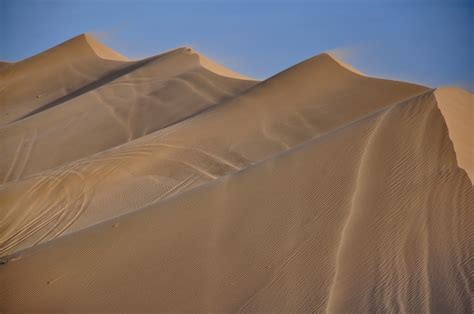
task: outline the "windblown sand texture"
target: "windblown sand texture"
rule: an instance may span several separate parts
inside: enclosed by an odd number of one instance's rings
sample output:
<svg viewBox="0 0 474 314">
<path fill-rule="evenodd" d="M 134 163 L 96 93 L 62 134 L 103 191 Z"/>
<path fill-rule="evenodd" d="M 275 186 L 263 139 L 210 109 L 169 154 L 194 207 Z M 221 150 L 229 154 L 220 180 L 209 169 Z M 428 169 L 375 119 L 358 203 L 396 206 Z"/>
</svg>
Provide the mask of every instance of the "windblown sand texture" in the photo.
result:
<svg viewBox="0 0 474 314">
<path fill-rule="evenodd" d="M 206 311 L 367 313 L 372 312 L 473 312 L 474 226 L 473 95 L 459 88 L 432 89 L 418 85 L 363 76 L 328 54 L 320 54 L 260 82 L 233 72 L 189 48 L 180 48 L 143 60 L 131 61 L 85 34 L 19 63 L 0 63 L 0 217 L 0 311 Z"/>
</svg>

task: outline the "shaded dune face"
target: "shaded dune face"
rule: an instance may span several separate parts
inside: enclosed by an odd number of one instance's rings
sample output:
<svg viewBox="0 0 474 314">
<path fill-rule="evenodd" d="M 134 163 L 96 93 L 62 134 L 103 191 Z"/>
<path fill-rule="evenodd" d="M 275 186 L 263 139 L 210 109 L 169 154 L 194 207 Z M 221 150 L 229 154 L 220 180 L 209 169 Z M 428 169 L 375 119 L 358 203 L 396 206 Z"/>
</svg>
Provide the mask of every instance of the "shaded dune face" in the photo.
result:
<svg viewBox="0 0 474 314">
<path fill-rule="evenodd" d="M 99 222 L 140 208 L 146 205 L 208 182 L 224 175 L 241 170 L 254 163 L 291 148 L 307 140 L 339 128 L 376 111 L 429 90 L 425 87 L 398 82 L 367 78 L 348 71 L 327 55 L 323 54 L 293 67 L 255 86 L 244 93 L 225 102 L 210 111 L 106 152 L 47 171 L 41 172 L 17 182 L 6 184 L 0 190 L 0 199 L 3 199 L 5 211 L 0 216 L 7 223 L 1 238 L 3 244 L 0 253 L 4 255 L 84 228 Z"/>
<path fill-rule="evenodd" d="M 113 60 L 100 57 L 92 47 L 93 42 L 88 40 L 89 35 L 79 35 L 71 40 L 25 60 L 0 68 L 0 125 L 6 124 L 22 118 L 35 111 L 77 90 L 98 79 L 133 63 L 122 59 Z"/>
<path fill-rule="evenodd" d="M 32 116 L 0 128 L 0 137 L 3 153 L 0 157 L 0 178 L 3 182 L 14 181 L 34 173 L 59 166 L 127 142 L 158 130 L 190 117 L 240 93 L 256 83 L 255 81 L 235 79 L 218 75 L 200 65 L 198 55 L 183 47 L 153 58 L 134 70 L 85 93 Z M 55 154 L 47 154 L 53 150 Z"/>
<path fill-rule="evenodd" d="M 469 302 L 469 258 L 473 255 L 472 238 L 474 191 L 465 172 L 458 168 L 454 151 L 447 130 L 432 93 L 427 92 L 410 100 L 388 107 L 252 166 L 245 170 L 123 216 L 25 252 L 0 269 L 1 281 L 11 283 L 0 287 L 6 309 L 27 310 L 134 310 L 213 311 L 368 312 L 471 312 L 473 307 Z"/>
</svg>

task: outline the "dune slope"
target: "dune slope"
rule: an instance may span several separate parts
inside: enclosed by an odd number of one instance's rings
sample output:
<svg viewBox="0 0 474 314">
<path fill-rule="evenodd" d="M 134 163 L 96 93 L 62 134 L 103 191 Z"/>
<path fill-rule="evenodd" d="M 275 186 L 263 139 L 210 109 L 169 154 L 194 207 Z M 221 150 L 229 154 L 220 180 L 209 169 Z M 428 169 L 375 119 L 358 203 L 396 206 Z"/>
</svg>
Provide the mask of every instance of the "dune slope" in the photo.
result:
<svg viewBox="0 0 474 314">
<path fill-rule="evenodd" d="M 8 67 L 12 65 L 12 63 L 0 61 L 0 71 L 3 67 L 4 68 Z"/>
<path fill-rule="evenodd" d="M 0 197 L 4 210 L 0 214 L 3 223 L 0 236 L 0 256 L 8 254 L 89 226 L 99 222 L 140 208 L 146 205 L 208 182 L 226 174 L 241 170 L 254 163 L 291 148 L 307 140 L 334 130 L 389 106 L 428 91 L 426 87 L 399 82 L 364 77 L 347 70 L 328 55 L 322 54 L 295 66 L 253 87 L 242 94 L 227 101 L 209 111 L 170 127 L 135 140 L 111 150 L 13 182 L 0 186 Z"/>
<path fill-rule="evenodd" d="M 14 255 L 0 269 L 0 296 L 5 310 L 29 310 L 58 311 L 70 309 L 89 311 L 110 310 L 301 312 L 451 312 L 471 312 L 469 280 L 469 259 L 473 254 L 472 237 L 474 190 L 465 172 L 457 166 L 455 153 L 432 91 L 401 103 L 385 107 L 361 119 L 236 173 L 134 212 Z"/>
<path fill-rule="evenodd" d="M 459 166 L 467 172 L 472 182 L 474 183 L 474 95 L 466 91 L 459 88 L 441 88 L 436 90 L 435 95 L 438 101 L 439 107 L 446 121 L 448 128 L 450 137 L 453 142 Z"/>
<path fill-rule="evenodd" d="M 6 67 L 0 68 L 0 125 L 10 123 L 25 116 L 43 107 L 48 107 L 50 103 L 75 91 L 100 78 L 134 63 L 122 57 L 116 57 L 120 55 L 99 43 L 88 34 L 83 34 L 30 58 L 12 64 Z M 108 57 L 105 60 L 102 56 Z"/>
<path fill-rule="evenodd" d="M 227 99 L 236 96 L 256 83 L 255 81 L 236 79 L 215 74 L 200 63 L 200 55 L 186 48 L 181 48 L 149 59 L 133 70 L 114 79 L 105 78 L 107 82 L 91 90 L 17 122 L 0 127 L 0 146 L 3 153 L 0 157 L 0 182 L 13 181 L 40 171 L 56 167 L 124 143 L 173 124 L 198 113 Z M 47 154 L 53 150 L 55 154 Z"/>
</svg>

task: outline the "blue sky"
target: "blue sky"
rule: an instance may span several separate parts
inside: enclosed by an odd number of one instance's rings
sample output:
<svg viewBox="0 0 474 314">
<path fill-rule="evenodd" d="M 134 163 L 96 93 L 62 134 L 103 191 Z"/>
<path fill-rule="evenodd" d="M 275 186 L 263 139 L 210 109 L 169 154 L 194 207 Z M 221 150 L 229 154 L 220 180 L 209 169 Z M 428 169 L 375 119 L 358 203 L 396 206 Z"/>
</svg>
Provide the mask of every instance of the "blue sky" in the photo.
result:
<svg viewBox="0 0 474 314">
<path fill-rule="evenodd" d="M 307 58 L 328 50 L 335 50 L 338 55 L 357 68 L 370 75 L 421 83 L 432 86 L 455 85 L 474 91 L 474 4 L 474 0 L 318 0 L 311 1 L 225 0 L 192 1 L 188 0 L 162 1 L 140 0 L 0 0 L 0 60 L 16 61 L 28 57 L 81 33 L 92 32 L 108 45 L 132 58 L 139 58 L 156 54 L 183 45 L 190 46 L 225 65 L 247 75 L 263 79 Z"/>
</svg>

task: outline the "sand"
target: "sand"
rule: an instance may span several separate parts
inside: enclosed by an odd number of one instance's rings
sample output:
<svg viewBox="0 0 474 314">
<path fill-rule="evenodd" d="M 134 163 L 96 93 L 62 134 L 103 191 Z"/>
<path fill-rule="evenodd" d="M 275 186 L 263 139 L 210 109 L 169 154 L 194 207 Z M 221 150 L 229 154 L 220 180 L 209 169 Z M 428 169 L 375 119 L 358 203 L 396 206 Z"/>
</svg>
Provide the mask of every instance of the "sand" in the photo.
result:
<svg viewBox="0 0 474 314">
<path fill-rule="evenodd" d="M 97 80 L 129 65 L 130 61 L 104 59 L 97 54 L 87 39 L 90 35 L 83 34 L 76 37 L 64 43 L 32 57 L 0 69 L 0 107 L 1 111 L 0 118 L 0 125 L 12 122 L 39 110 L 43 108 L 48 108 L 58 100 L 65 101 L 75 92 Z M 103 50 L 101 45 L 96 50 Z M 107 55 L 107 49 L 103 53 Z"/>
<path fill-rule="evenodd" d="M 0 61 L 0 69 L 8 67 L 12 65 L 12 63 L 8 62 L 6 62 Z"/>
<path fill-rule="evenodd" d="M 470 277 L 473 252 L 474 189 L 468 175 L 472 165 L 472 121 L 465 117 L 470 103 L 465 101 L 467 92 L 449 89 L 436 90 L 414 84 L 366 77 L 327 54 L 318 55 L 260 82 L 238 75 L 189 48 L 181 48 L 144 60 L 130 61 L 86 35 L 50 49 L 73 55 L 79 47 L 70 48 L 71 41 L 84 43 L 97 57 L 78 60 L 78 64 L 111 61 L 117 66 L 110 74 L 106 69 L 78 93 L 59 95 L 60 101 L 46 108 L 25 96 L 24 107 L 38 111 L 5 124 L 0 129 L 0 143 L 5 153 L 0 157 L 0 173 L 4 182 L 0 187 L 0 282 L 0 309 L 22 311 L 105 311 L 109 310 L 146 311 L 359 312 L 469 312 L 473 310 Z M 5 100 L 1 105 L 3 112 L 14 112 L 14 104 Z M 2 90 L 3 99 L 10 99 L 10 89 Z M 24 67 L 23 71 L 36 71 L 33 65 Z"/>
<path fill-rule="evenodd" d="M 0 157 L 0 182 L 13 181 L 37 172 L 56 167 L 133 140 L 190 117 L 239 94 L 255 84 L 255 81 L 235 79 L 216 74 L 201 65 L 199 55 L 184 47 L 149 59 L 145 62 L 141 62 L 132 70 L 102 78 L 95 88 L 18 121 L 0 127 L 0 137 L 3 153 Z M 57 150 L 58 146 L 66 149 Z"/>
<path fill-rule="evenodd" d="M 460 88 L 448 87 L 437 89 L 435 93 L 440 109 L 444 116 L 449 130 L 449 135 L 454 145 L 459 166 L 467 172 L 472 182 L 474 182 L 474 131 L 473 127 L 474 121 L 474 95 Z"/>
</svg>

